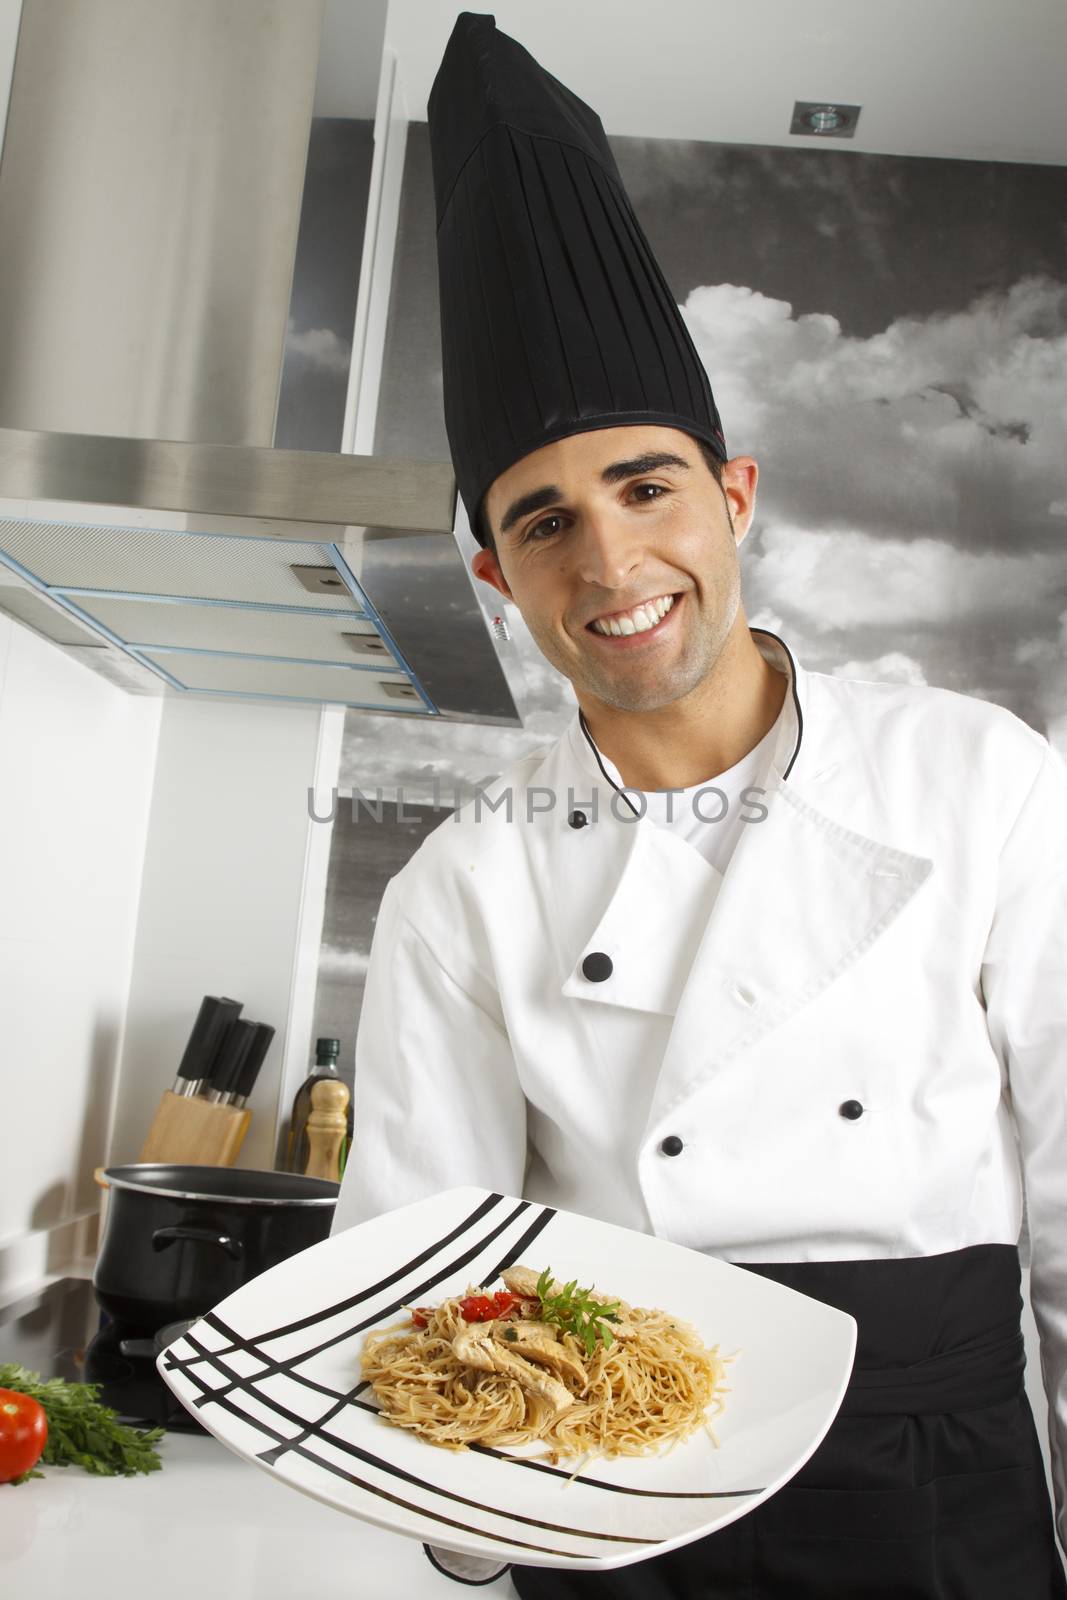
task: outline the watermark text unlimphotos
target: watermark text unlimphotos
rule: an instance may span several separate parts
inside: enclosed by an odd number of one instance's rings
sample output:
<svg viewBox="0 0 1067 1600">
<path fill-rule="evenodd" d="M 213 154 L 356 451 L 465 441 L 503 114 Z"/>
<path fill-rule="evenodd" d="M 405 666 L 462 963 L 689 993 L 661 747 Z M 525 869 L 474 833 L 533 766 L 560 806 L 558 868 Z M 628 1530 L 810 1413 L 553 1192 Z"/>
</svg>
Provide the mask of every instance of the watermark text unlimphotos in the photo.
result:
<svg viewBox="0 0 1067 1600">
<path fill-rule="evenodd" d="M 483 785 L 453 784 L 451 803 L 442 797 L 439 780 L 433 779 L 431 810 L 452 809 L 453 820 L 459 820 L 462 807 L 473 807 L 462 819 L 476 822 L 502 814 L 507 822 L 523 821 L 530 823 L 562 806 L 565 817 L 579 810 L 589 824 L 601 820 L 600 791 L 584 797 L 569 786 L 564 797 L 548 786 L 524 785 L 517 793 L 508 785 L 491 795 Z M 421 785 L 419 801 L 408 802 L 418 808 L 406 813 L 403 785 L 385 791 L 378 786 L 373 799 L 357 787 L 346 797 L 336 786 L 331 790 L 327 809 L 313 787 L 307 789 L 308 814 L 313 822 L 332 823 L 342 805 L 350 805 L 352 822 L 416 822 L 428 806 Z M 724 790 L 711 784 L 689 791 L 665 790 L 667 822 L 675 822 L 682 814 L 686 803 L 695 819 L 709 824 L 724 821 L 729 811 L 729 798 Z M 647 813 L 647 796 L 642 790 L 614 789 L 607 805 L 611 815 L 620 822 L 637 822 Z M 764 821 L 769 809 L 757 798 L 767 791 L 754 785 L 741 791 L 740 806 L 754 808 L 755 816 L 741 811 L 741 820 L 747 823 Z"/>
</svg>

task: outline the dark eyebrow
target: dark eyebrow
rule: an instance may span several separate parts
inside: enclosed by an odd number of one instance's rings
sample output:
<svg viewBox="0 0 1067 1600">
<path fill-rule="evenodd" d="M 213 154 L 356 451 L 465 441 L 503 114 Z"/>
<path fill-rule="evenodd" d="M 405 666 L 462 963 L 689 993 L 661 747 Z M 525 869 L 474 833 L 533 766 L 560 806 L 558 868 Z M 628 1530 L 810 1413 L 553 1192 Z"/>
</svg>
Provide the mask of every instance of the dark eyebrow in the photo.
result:
<svg viewBox="0 0 1067 1600">
<path fill-rule="evenodd" d="M 501 520 L 500 533 L 505 534 L 517 521 L 545 507 L 561 497 L 562 492 L 557 485 L 547 485 L 530 492 L 516 499 L 508 509 Z"/>
<path fill-rule="evenodd" d="M 691 463 L 671 452 L 649 452 L 637 457 L 613 462 L 603 469 L 600 476 L 604 483 L 613 484 L 667 466 L 689 470 Z M 518 498 L 508 508 L 501 520 L 500 535 L 505 534 L 516 522 L 549 505 L 563 495 L 558 485 L 545 485 Z"/>
<path fill-rule="evenodd" d="M 633 476 L 637 476 L 667 466 L 675 466 L 689 471 L 690 463 L 676 454 L 669 452 L 649 452 L 631 459 L 614 462 L 604 469 L 601 474 L 602 481 L 608 484 L 613 484 Z"/>
</svg>

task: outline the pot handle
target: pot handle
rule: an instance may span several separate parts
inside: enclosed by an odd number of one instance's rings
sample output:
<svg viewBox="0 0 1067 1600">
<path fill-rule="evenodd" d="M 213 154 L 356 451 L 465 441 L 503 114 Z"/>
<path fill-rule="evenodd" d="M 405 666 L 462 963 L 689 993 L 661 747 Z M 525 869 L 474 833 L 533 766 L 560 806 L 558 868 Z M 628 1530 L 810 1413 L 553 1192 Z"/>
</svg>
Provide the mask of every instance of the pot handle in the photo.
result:
<svg viewBox="0 0 1067 1600">
<path fill-rule="evenodd" d="M 119 1344 L 120 1353 L 127 1358 L 153 1358 L 159 1353 L 156 1349 L 154 1340 L 150 1338 L 130 1338 L 121 1340 Z"/>
<path fill-rule="evenodd" d="M 175 1225 L 156 1229 L 152 1236 L 153 1247 L 157 1252 L 162 1250 L 178 1240 L 190 1239 L 217 1245 L 223 1249 L 235 1260 L 240 1259 L 244 1253 L 244 1244 L 230 1236 L 211 1229 L 191 1226 Z"/>
</svg>

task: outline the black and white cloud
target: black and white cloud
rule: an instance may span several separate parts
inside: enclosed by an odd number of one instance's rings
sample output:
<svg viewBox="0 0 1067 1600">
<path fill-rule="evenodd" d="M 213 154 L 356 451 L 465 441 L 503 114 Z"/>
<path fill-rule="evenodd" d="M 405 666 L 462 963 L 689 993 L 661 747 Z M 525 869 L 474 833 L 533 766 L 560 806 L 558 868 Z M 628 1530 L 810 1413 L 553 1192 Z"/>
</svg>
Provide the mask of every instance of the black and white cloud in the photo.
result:
<svg viewBox="0 0 1067 1600">
<path fill-rule="evenodd" d="M 787 505 L 790 520 L 831 530 L 867 529 L 873 536 L 913 538 L 929 536 L 975 554 L 1063 554 L 1067 409 L 1067 284 L 1033 277 L 952 313 L 897 319 L 871 337 L 847 337 L 832 314 L 793 315 L 790 304 L 729 284 L 697 288 L 689 296 L 683 312 L 711 378 L 732 454 L 755 454 L 768 468 L 763 498 L 765 514 L 777 521 Z"/>
<path fill-rule="evenodd" d="M 936 682 L 1008 704 L 1065 749 L 1067 740 L 1067 284 L 1030 277 L 952 313 L 896 319 L 873 336 L 849 337 L 829 314 L 794 315 L 789 304 L 736 285 L 701 286 L 691 292 L 682 311 L 711 378 L 732 454 L 753 454 L 762 467 L 757 518 L 742 551 L 748 620 L 790 631 L 807 665 L 852 676 L 927 681 L 931 661 L 943 668 Z"/>
</svg>

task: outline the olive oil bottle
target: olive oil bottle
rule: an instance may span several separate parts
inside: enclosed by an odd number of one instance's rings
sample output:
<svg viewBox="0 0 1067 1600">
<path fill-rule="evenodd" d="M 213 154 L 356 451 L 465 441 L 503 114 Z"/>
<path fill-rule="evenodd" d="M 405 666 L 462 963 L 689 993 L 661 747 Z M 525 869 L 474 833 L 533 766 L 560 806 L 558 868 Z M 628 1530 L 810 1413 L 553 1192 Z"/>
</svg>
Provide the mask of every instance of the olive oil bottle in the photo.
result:
<svg viewBox="0 0 1067 1600">
<path fill-rule="evenodd" d="M 314 1084 L 324 1078 L 341 1079 L 336 1065 L 340 1050 L 340 1040 L 322 1037 L 316 1040 L 316 1061 L 313 1069 L 296 1094 L 291 1115 L 285 1168 L 290 1172 L 304 1174 L 311 1154 L 307 1135 L 307 1121 L 312 1110 L 311 1091 Z M 347 1113 L 347 1130 L 341 1146 L 339 1168 L 343 1174 L 353 1134 L 353 1109 L 350 1095 Z"/>
</svg>

